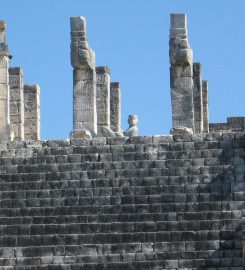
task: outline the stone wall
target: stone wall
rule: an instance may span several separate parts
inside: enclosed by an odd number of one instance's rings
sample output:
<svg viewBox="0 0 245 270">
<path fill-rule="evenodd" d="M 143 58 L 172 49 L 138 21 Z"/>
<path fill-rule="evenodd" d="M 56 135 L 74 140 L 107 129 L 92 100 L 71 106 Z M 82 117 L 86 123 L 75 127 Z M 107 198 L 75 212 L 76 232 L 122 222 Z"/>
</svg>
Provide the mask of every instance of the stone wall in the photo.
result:
<svg viewBox="0 0 245 270">
<path fill-rule="evenodd" d="M 242 228 L 245 203 L 245 162 L 245 133 L 210 133 L 181 136 L 165 136 L 118 138 L 96 138 L 89 141 L 76 141 L 76 146 L 68 141 L 35 141 L 0 143 L 1 154 L 0 163 L 0 235 L 1 269 L 57 269 L 61 270 L 88 269 L 104 269 L 108 270 L 129 269 L 153 270 L 168 269 L 181 269 L 244 270 L 242 239 Z"/>
<path fill-rule="evenodd" d="M 212 132 L 240 132 L 245 131 L 245 117 L 228 117 L 226 123 L 210 123 L 209 126 L 209 131 Z"/>
</svg>

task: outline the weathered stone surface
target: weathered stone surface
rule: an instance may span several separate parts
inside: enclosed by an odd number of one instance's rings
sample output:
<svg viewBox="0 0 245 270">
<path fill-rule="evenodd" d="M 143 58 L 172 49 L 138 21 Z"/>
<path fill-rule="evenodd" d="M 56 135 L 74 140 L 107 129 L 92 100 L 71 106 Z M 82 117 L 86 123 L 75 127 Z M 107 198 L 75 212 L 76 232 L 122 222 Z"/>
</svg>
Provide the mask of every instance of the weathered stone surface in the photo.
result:
<svg viewBox="0 0 245 270">
<path fill-rule="evenodd" d="M 24 85 L 24 126 L 25 140 L 40 140 L 40 87 L 37 85 Z"/>
<path fill-rule="evenodd" d="M 17 67 L 13 68 L 9 68 L 9 76 L 10 98 L 10 126 L 11 136 L 13 140 L 24 140 L 24 97 L 23 90 L 24 86 L 23 81 L 23 71 L 20 67 Z"/>
<path fill-rule="evenodd" d="M 239 131 L 237 132 L 241 131 L 244 131 L 245 129 L 245 117 L 229 117 L 227 118 L 227 122 L 229 125 L 230 123 L 232 127 L 232 131 L 236 131 L 234 132 Z"/>
<path fill-rule="evenodd" d="M 4 22 L 5 21 L 0 21 L 0 113 L 0 140 L 2 141 L 7 140 L 5 141 L 10 140 L 10 123 L 9 102 L 9 79 L 8 75 L 9 61 L 9 55 L 8 48 L 6 44 L 6 26 Z"/>
<path fill-rule="evenodd" d="M 95 138 L 90 141 L 79 139 L 73 144 L 66 140 L 17 142 L 4 143 L 0 144 L 1 183 L 0 234 L 1 268 L 6 269 L 155 269 L 210 269 L 221 270 L 225 269 L 244 270 L 244 260 L 243 220 L 245 202 L 244 181 L 240 177 L 244 170 L 244 133 L 234 133 L 233 137 L 228 138 L 222 134 L 208 134 L 183 135 L 154 137 L 110 138 Z"/>
<path fill-rule="evenodd" d="M 210 123 L 209 126 L 209 132 L 241 132 L 245 130 L 245 117 L 228 117 L 226 123 Z"/>
<path fill-rule="evenodd" d="M 202 80 L 202 92 L 203 108 L 203 131 L 204 133 L 208 133 L 209 131 L 209 116 L 208 99 L 208 81 L 204 80 L 203 82 Z"/>
<path fill-rule="evenodd" d="M 71 17 L 70 21 L 71 33 L 71 63 L 74 68 L 73 75 L 73 130 L 84 129 L 88 130 L 96 135 L 97 132 L 97 123 L 96 100 L 96 83 L 95 60 L 95 54 L 88 46 L 86 28 L 86 22 L 84 17 Z"/>
<path fill-rule="evenodd" d="M 96 87 L 96 97 L 97 117 L 97 135 L 99 136 L 103 136 L 103 132 L 102 127 L 105 127 L 110 128 L 110 71 L 108 67 L 97 67 L 96 70 L 96 80 L 97 78 Z"/>
<path fill-rule="evenodd" d="M 6 23 L 2 20 L 0 20 L 0 44 L 5 44 L 6 42 Z"/>
<path fill-rule="evenodd" d="M 109 128 L 106 126 L 102 126 L 101 128 L 101 132 L 102 136 L 107 137 L 105 138 L 110 137 L 117 137 L 115 133 L 116 132 L 114 132 Z"/>
<path fill-rule="evenodd" d="M 94 69 L 95 67 L 95 55 L 91 48 L 89 48 L 87 38 L 86 25 L 86 21 L 84 17 L 71 17 L 70 19 L 71 33 L 71 65 L 76 69 L 88 69 L 86 68 Z"/>
<path fill-rule="evenodd" d="M 185 14 L 171 14 L 170 41 L 170 49 L 169 54 L 171 67 L 170 70 L 170 83 L 171 89 L 172 111 L 172 117 L 173 127 L 183 126 L 190 128 L 194 131 L 194 116 L 193 93 L 192 66 L 193 58 L 191 49 L 188 42 L 187 35 L 186 18 Z"/>
<path fill-rule="evenodd" d="M 92 136 L 90 132 L 91 131 L 79 129 L 77 130 L 75 130 L 71 132 L 70 137 L 72 139 L 90 140 L 92 139 Z"/>
<path fill-rule="evenodd" d="M 193 63 L 193 85 L 194 83 L 193 91 L 194 111 L 194 119 L 195 129 L 195 133 L 202 133 L 203 131 L 203 102 L 202 83 L 202 73 L 201 68 L 202 68 L 200 63 Z"/>
<path fill-rule="evenodd" d="M 117 82 L 112 82 L 110 85 L 110 128 L 115 132 L 121 132 L 121 93 L 120 84 Z"/>
<path fill-rule="evenodd" d="M 170 134 L 173 135 L 189 135 L 193 134 L 193 130 L 191 128 L 183 127 L 179 126 L 179 127 L 172 128 L 170 131 Z"/>
</svg>

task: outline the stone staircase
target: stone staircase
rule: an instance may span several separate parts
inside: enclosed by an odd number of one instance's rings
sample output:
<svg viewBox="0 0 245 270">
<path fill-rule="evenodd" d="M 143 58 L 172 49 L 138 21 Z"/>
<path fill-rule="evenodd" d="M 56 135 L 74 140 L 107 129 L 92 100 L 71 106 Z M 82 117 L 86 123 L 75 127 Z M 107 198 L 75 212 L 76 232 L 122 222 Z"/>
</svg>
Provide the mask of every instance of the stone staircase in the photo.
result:
<svg viewBox="0 0 245 270">
<path fill-rule="evenodd" d="M 42 142 L 36 141 L 1 143 L 0 177 L 0 269 L 51 269 L 117 270 L 136 269 L 147 270 L 182 269 L 243 270 L 242 224 L 245 206 L 245 133 L 215 133 L 186 136 L 173 136 L 118 138 L 96 138 L 89 142 L 79 141 L 52 141 Z"/>
</svg>

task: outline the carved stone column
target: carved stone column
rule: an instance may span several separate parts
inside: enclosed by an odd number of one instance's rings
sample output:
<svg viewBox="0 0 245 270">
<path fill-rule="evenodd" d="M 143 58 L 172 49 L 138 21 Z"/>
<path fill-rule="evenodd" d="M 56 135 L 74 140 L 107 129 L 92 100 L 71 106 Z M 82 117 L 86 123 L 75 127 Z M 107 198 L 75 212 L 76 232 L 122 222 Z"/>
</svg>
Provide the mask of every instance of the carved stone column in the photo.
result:
<svg viewBox="0 0 245 270">
<path fill-rule="evenodd" d="M 171 14 L 170 41 L 170 53 L 169 51 L 170 59 L 170 65 L 171 63 L 170 72 L 171 98 L 172 104 L 172 116 L 173 128 L 177 127 L 182 126 L 190 128 L 194 131 L 194 116 L 193 93 L 193 83 L 192 74 L 193 54 L 188 41 L 187 30 L 187 23 L 185 14 Z"/>
<path fill-rule="evenodd" d="M 194 85 L 193 92 L 194 112 L 195 134 L 196 133 L 202 133 L 203 131 L 203 103 L 202 84 L 201 63 L 193 63 L 193 81 Z"/>
<path fill-rule="evenodd" d="M 9 103 L 9 77 L 8 73 L 9 65 L 9 54 L 8 47 L 6 44 L 6 25 L 4 21 L 0 21 L 0 141 L 6 141 L 10 140 L 10 124 Z"/>
<path fill-rule="evenodd" d="M 209 117 L 208 100 L 208 81 L 204 80 L 202 82 L 202 92 L 203 108 L 203 133 L 209 133 Z"/>
<path fill-rule="evenodd" d="M 73 137 L 76 131 L 83 130 L 87 130 L 93 133 L 97 134 L 97 124 L 96 101 L 96 83 L 95 60 L 95 55 L 93 51 L 89 48 L 87 39 L 86 26 L 86 22 L 84 17 L 70 17 L 71 35 L 71 64 L 74 68 L 73 75 Z"/>
<path fill-rule="evenodd" d="M 24 86 L 23 81 L 23 71 L 21 68 L 17 67 L 9 68 L 9 76 L 10 98 L 10 124 L 11 136 L 13 140 L 24 140 L 24 101 L 23 90 Z"/>
<path fill-rule="evenodd" d="M 117 82 L 112 82 L 110 85 L 110 127 L 112 131 L 117 132 L 121 132 L 121 97 L 120 84 Z"/>
<path fill-rule="evenodd" d="M 101 66 L 96 68 L 96 76 L 97 80 L 96 89 L 96 98 L 97 118 L 97 135 L 99 136 L 103 136 L 102 127 L 104 126 L 110 128 L 110 68 Z"/>
<path fill-rule="evenodd" d="M 24 85 L 24 108 L 25 106 L 24 115 L 24 124 L 25 140 L 40 140 L 40 89 L 38 85 Z"/>
</svg>

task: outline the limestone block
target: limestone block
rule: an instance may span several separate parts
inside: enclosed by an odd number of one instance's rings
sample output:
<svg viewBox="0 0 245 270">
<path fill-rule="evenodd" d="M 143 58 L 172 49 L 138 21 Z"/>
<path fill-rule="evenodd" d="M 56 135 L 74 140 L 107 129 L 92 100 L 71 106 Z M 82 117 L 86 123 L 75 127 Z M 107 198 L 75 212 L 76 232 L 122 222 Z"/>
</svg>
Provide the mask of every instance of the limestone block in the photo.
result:
<svg viewBox="0 0 245 270">
<path fill-rule="evenodd" d="M 90 140 L 92 139 L 92 135 L 91 135 L 90 131 L 83 129 L 78 129 L 80 130 L 75 130 L 71 132 L 70 136 L 71 140 L 76 139 L 86 140 Z"/>
<path fill-rule="evenodd" d="M 37 85 L 24 85 L 24 125 L 25 139 L 32 140 L 40 140 L 40 87 Z"/>
<path fill-rule="evenodd" d="M 176 38 L 174 37 L 180 36 L 185 39 L 186 37 L 187 39 L 187 30 L 183 28 L 174 28 L 170 30 L 170 37 L 172 38 Z"/>
<path fill-rule="evenodd" d="M 71 65 L 76 69 L 81 69 L 89 67 L 89 68 L 94 69 L 95 65 L 95 55 L 93 51 L 89 48 L 87 40 L 86 23 L 86 21 L 84 17 L 71 17 L 70 19 L 71 35 Z"/>
<path fill-rule="evenodd" d="M 7 78 L 8 76 L 8 71 L 6 67 L 0 67 L 0 84 L 2 84 L 7 83 L 5 82 L 9 79 Z"/>
<path fill-rule="evenodd" d="M 208 133 L 209 131 L 209 114 L 208 97 L 208 81 L 204 80 L 203 82 L 202 80 L 202 92 L 203 108 L 203 131 L 204 133 Z"/>
<path fill-rule="evenodd" d="M 186 14 L 181 13 L 177 13 L 175 14 L 170 14 L 170 29 L 179 28 L 186 29 L 187 27 L 187 21 Z"/>
<path fill-rule="evenodd" d="M 74 108 L 73 106 L 74 114 L 74 119 L 73 117 L 74 124 L 74 128 L 77 129 L 77 123 L 82 122 L 91 122 L 90 126 L 92 127 L 92 131 L 97 131 L 97 127 L 96 108 L 96 98 L 95 85 L 95 81 L 84 81 L 86 82 L 75 83 L 74 88 Z M 88 129 L 85 125 L 83 129 Z M 82 110 L 84 115 L 80 114 Z M 86 121 L 83 119 L 87 119 Z M 81 117 L 81 119 L 78 118 Z"/>
<path fill-rule="evenodd" d="M 110 128 L 110 71 L 108 67 L 97 67 L 96 70 L 96 80 L 97 78 L 96 85 L 96 98 L 97 118 L 97 132 L 98 136 L 103 136 L 103 132 L 102 127 L 106 127 Z"/>
<path fill-rule="evenodd" d="M 0 100 L 7 100 L 9 95 L 9 90 L 6 88 L 10 88 L 9 87 L 7 83 L 3 84 L 5 83 L 0 83 Z"/>
<path fill-rule="evenodd" d="M 193 128 L 194 124 L 193 102 L 193 97 L 191 94 L 187 95 L 188 94 L 183 95 L 182 93 L 182 89 L 171 89 L 174 91 L 171 93 L 172 105 L 172 110 L 173 114 L 172 117 L 173 123 L 173 127 L 182 126 Z"/>
<path fill-rule="evenodd" d="M 188 65 L 192 65 L 193 53 L 194 52 L 190 49 L 182 49 L 178 48 L 178 49 L 172 51 L 170 55 L 170 63 L 174 65 L 183 65 L 187 64 Z"/>
<path fill-rule="evenodd" d="M 171 84 L 171 88 L 174 88 L 179 90 L 180 88 L 182 91 L 183 95 L 188 94 L 191 88 L 192 90 L 193 88 L 193 81 L 191 77 L 181 77 L 177 78 L 173 78 L 170 82 Z"/>
<path fill-rule="evenodd" d="M 117 137 L 117 136 L 111 129 L 106 126 L 102 126 L 101 131 L 102 131 L 102 135 L 105 137 L 109 137 L 109 138 L 113 137 Z"/>
<path fill-rule="evenodd" d="M 193 70 L 191 66 L 189 65 L 185 66 L 187 65 L 181 66 L 183 65 L 175 65 L 174 67 L 170 67 L 170 76 L 173 80 L 174 78 L 187 77 L 192 77 L 193 75 Z"/>
<path fill-rule="evenodd" d="M 93 70 L 89 69 L 81 69 L 83 70 L 78 69 L 74 69 L 73 72 L 73 80 L 75 81 L 92 80 L 94 78 L 94 74 Z"/>
<path fill-rule="evenodd" d="M 185 127 L 181 126 L 173 128 L 170 130 L 170 134 L 173 135 L 189 135 L 193 134 L 193 130 L 190 128 Z"/>
</svg>

